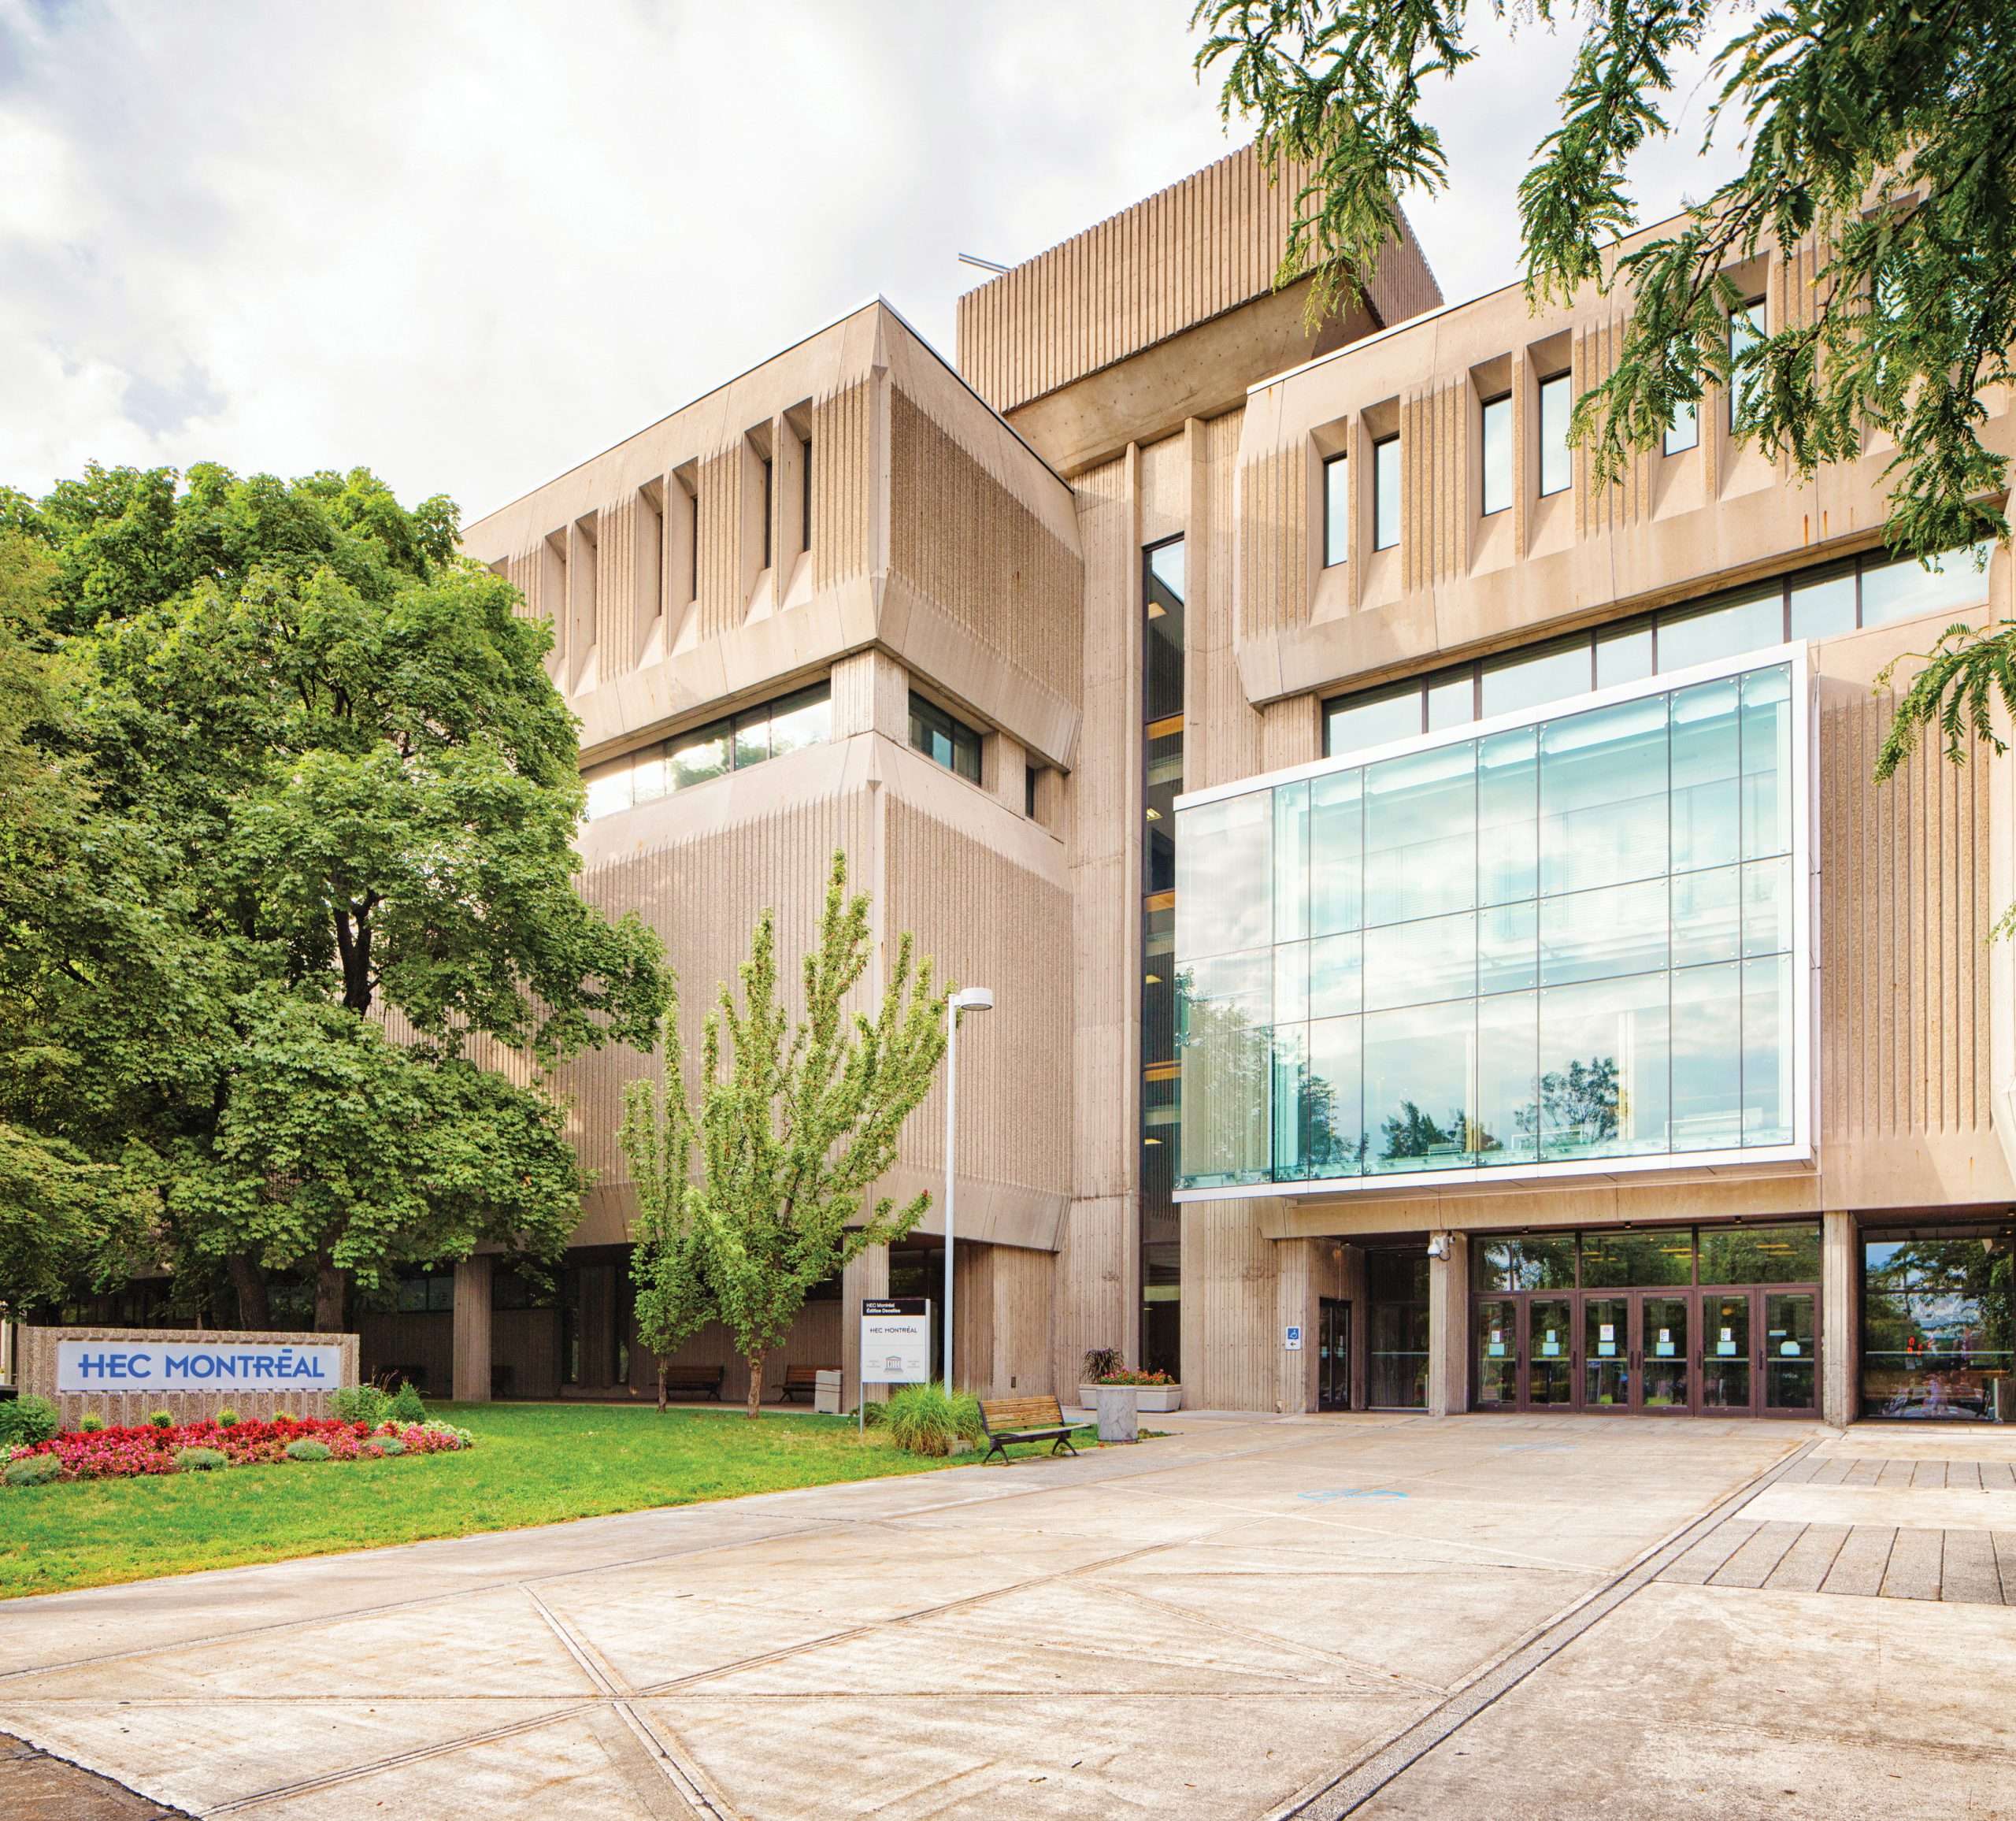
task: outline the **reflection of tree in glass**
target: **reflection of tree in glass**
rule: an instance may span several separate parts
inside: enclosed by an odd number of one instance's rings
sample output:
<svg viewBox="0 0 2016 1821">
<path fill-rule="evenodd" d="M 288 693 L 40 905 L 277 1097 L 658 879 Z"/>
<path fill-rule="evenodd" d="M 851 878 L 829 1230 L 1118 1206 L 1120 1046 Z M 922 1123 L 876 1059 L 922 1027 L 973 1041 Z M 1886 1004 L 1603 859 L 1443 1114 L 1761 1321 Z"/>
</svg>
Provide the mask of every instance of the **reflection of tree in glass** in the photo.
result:
<svg viewBox="0 0 2016 1821">
<path fill-rule="evenodd" d="M 1940 1351 L 1961 1346 L 1998 1351 L 2009 1349 L 2016 1334 L 2016 1255 L 2005 1238 L 1916 1240 L 1884 1247 L 1869 1260 L 1866 1270 L 1872 1327 L 1879 1324 L 1884 1333 L 1872 1350 L 1902 1350 L 1909 1346 Z"/>
<path fill-rule="evenodd" d="M 1461 1108 L 1451 1111 L 1446 1128 L 1410 1099 L 1402 1102 L 1402 1112 L 1384 1119 L 1381 1129 L 1384 1147 L 1382 1155 L 1387 1160 L 1448 1154 L 1459 1151 L 1466 1120 Z"/>
<path fill-rule="evenodd" d="M 1619 1086 L 1618 1064 L 1614 1058 L 1599 1057 L 1585 1064 L 1573 1059 L 1565 1071 L 1550 1072 L 1540 1078 L 1540 1103 L 1515 1112 L 1515 1125 L 1525 1139 L 1543 1137 L 1555 1144 L 1566 1139 L 1583 1145 L 1603 1144 L 1615 1140 L 1628 1105 Z"/>
<path fill-rule="evenodd" d="M 1254 1021 L 1237 1001 L 1196 998 L 1194 970 L 1185 967 L 1177 972 L 1178 1040 L 1183 1081 L 1183 1177 L 1188 1180 L 1231 1174 L 1266 1174 L 1268 1170 L 1268 1111 L 1272 1089 L 1272 1032 Z"/>
<path fill-rule="evenodd" d="M 1354 1106 L 1340 1107 L 1334 1085 L 1326 1077 L 1315 1074 L 1306 1059 L 1298 1063 L 1296 1096 L 1304 1157 L 1311 1176 L 1362 1174 L 1368 1151 L 1367 1140 L 1358 1128 L 1358 1109 Z"/>
</svg>

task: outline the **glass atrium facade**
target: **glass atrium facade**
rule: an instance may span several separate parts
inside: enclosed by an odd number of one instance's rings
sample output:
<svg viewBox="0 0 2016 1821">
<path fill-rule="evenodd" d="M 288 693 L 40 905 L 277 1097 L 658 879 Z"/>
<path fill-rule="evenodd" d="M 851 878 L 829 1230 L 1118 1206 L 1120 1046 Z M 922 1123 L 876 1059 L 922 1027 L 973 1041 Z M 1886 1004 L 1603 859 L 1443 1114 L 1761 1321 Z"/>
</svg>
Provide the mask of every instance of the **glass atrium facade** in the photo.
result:
<svg viewBox="0 0 2016 1821">
<path fill-rule="evenodd" d="M 1303 768 L 1183 805 L 1177 814 L 1177 953 L 1183 1138 L 1178 1190 L 1360 1182 L 1398 1175 L 1488 1171 L 1532 1177 L 1611 1161 L 1644 1165 L 1729 1152 L 1796 1156 L 1806 1143 L 1806 688 L 1803 652 L 1647 683 Z"/>
</svg>

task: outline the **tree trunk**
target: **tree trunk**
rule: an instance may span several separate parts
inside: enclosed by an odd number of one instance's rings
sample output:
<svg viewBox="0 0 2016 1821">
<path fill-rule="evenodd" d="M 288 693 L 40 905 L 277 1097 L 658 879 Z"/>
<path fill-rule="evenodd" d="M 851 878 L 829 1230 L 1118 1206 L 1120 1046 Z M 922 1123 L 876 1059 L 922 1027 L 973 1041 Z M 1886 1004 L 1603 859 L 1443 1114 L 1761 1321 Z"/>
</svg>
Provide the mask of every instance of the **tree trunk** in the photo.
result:
<svg viewBox="0 0 2016 1821">
<path fill-rule="evenodd" d="M 317 1272 L 314 1326 L 317 1332 L 341 1332 L 344 1327 L 347 1272 L 343 1268 L 325 1260 L 318 1264 Z"/>
<path fill-rule="evenodd" d="M 666 1368 L 662 1362 L 658 1366 L 657 1374 L 657 1407 L 659 1413 L 664 1413 L 667 1407 L 667 1394 Z"/>
<path fill-rule="evenodd" d="M 232 1255 L 228 1260 L 229 1274 L 238 1299 L 239 1327 L 249 1331 L 271 1331 L 272 1324 L 269 1292 L 263 1270 L 252 1254 L 246 1252 Z"/>
<path fill-rule="evenodd" d="M 761 1408 L 764 1378 L 765 1354 L 758 1352 L 747 1356 L 750 1370 L 747 1415 L 752 1420 L 758 1417 Z"/>
</svg>

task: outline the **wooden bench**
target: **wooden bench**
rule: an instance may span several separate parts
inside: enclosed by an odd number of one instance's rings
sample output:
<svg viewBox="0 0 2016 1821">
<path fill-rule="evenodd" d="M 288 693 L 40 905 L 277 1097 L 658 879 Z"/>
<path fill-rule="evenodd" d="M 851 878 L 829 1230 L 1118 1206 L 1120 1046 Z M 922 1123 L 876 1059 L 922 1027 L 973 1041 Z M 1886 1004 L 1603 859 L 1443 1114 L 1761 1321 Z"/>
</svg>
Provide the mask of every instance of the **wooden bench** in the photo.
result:
<svg viewBox="0 0 2016 1821">
<path fill-rule="evenodd" d="M 815 1397 L 817 1388 L 817 1378 L 820 1370 L 833 1369 L 806 1366 L 791 1366 L 787 1367 L 780 1400 L 788 1402 L 801 1394 L 809 1400 Z"/>
<path fill-rule="evenodd" d="M 1076 1426 L 1064 1421 L 1058 1400 L 1054 1396 L 1020 1397 L 980 1400 L 983 1426 L 991 1445 L 982 1465 L 999 1453 L 1006 1463 L 1006 1445 L 1010 1443 L 1051 1440 L 1052 1456 L 1064 1449 L 1076 1456 L 1071 1437 Z"/>
<path fill-rule="evenodd" d="M 667 1397 L 685 1396 L 720 1400 L 725 1375 L 725 1366 L 717 1366 L 710 1367 L 672 1366 L 663 1368 L 662 1380 Z"/>
</svg>

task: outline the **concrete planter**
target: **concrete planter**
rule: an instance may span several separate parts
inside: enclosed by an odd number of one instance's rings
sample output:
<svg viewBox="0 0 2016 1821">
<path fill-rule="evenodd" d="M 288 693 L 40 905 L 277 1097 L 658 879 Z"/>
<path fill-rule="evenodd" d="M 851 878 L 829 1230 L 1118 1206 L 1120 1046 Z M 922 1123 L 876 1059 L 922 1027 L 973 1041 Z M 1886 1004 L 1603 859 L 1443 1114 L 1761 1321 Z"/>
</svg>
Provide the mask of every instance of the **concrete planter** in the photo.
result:
<svg viewBox="0 0 2016 1821">
<path fill-rule="evenodd" d="M 1097 1410 L 1099 1392 L 1121 1389 L 1132 1393 L 1138 1412 L 1163 1415 L 1180 1410 L 1182 1392 L 1180 1385 L 1160 1386 L 1101 1386 L 1088 1383 L 1078 1386 L 1079 1406 L 1088 1410 Z"/>
</svg>

